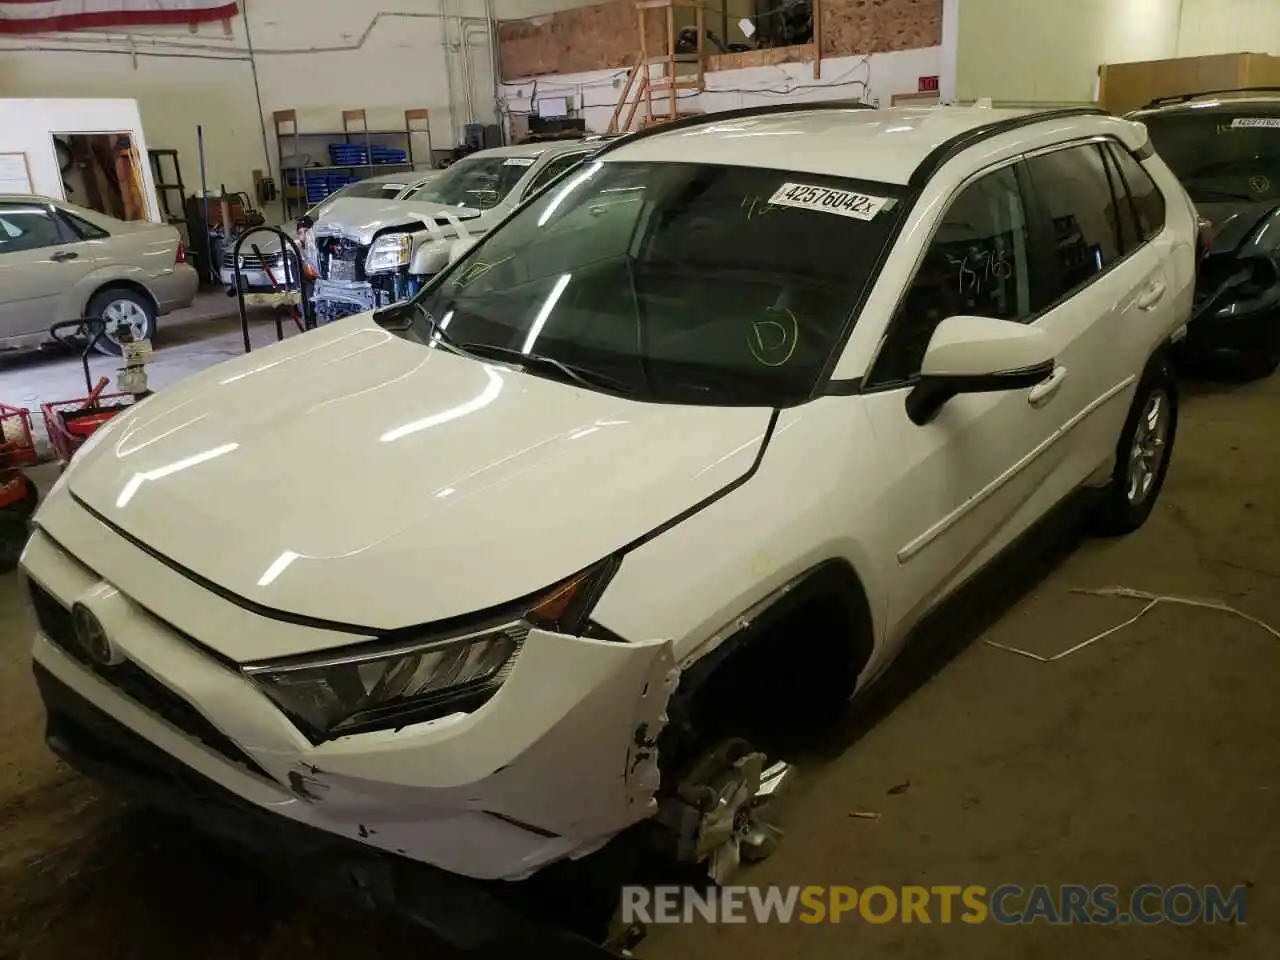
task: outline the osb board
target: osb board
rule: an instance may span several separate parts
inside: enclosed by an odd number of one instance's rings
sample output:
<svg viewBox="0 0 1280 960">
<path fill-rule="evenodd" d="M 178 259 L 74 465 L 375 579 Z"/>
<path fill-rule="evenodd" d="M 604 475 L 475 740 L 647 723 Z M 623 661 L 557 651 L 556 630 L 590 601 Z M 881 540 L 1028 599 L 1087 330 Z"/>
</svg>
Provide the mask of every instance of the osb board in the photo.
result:
<svg viewBox="0 0 1280 960">
<path fill-rule="evenodd" d="M 938 46 L 942 41 L 942 16 L 943 0 L 818 0 L 821 13 L 822 57 L 866 54 Z"/>
<path fill-rule="evenodd" d="M 605 3 L 566 10 L 525 20 L 505 21 L 499 25 L 499 54 L 502 77 L 508 81 L 551 74 L 622 68 L 633 65 L 640 52 L 634 0 L 611 0 Z M 943 0 L 817 0 L 820 7 L 822 52 L 824 57 L 913 49 L 941 45 Z M 809 44 L 794 47 L 709 57 L 708 70 L 812 60 Z M 650 56 L 666 53 L 665 10 L 646 11 L 646 28 Z M 719 17 L 707 3 L 707 24 L 715 31 Z M 689 10 L 676 8 L 677 28 L 689 19 Z M 759 61 L 735 59 L 742 57 L 760 57 Z"/>
<path fill-rule="evenodd" d="M 533 18 L 500 22 L 498 32 L 501 77 L 507 81 L 550 74 L 573 73 L 633 66 L 640 52 L 637 12 L 633 0 L 611 0 L 605 3 L 575 8 Z M 645 12 L 646 31 L 650 56 L 664 55 L 667 47 L 665 10 L 649 10 Z"/>
<path fill-rule="evenodd" d="M 707 57 L 706 71 L 768 66 L 791 62 L 805 62 L 813 59 L 814 49 L 812 44 L 797 45 L 753 50 L 738 53 L 714 54 Z"/>
<path fill-rule="evenodd" d="M 1100 72 L 1100 105 L 1113 113 L 1121 113 L 1141 107 L 1156 98 L 1206 91 L 1241 87 L 1280 84 L 1280 58 L 1259 54 L 1225 54 L 1220 55 L 1103 65 Z"/>
</svg>

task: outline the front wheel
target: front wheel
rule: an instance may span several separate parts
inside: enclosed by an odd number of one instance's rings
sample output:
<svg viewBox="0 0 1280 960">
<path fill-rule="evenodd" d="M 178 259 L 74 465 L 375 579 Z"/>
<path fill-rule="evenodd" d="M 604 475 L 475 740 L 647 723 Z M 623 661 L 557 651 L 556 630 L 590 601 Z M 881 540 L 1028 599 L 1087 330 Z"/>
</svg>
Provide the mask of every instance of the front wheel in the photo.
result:
<svg viewBox="0 0 1280 960">
<path fill-rule="evenodd" d="M 104 333 L 96 340 L 95 347 L 102 354 L 118 357 L 122 355 L 121 336 L 126 330 L 132 340 L 149 340 L 154 337 L 157 325 L 155 308 L 145 295 L 129 289 L 113 288 L 98 293 L 90 302 L 88 312 L 90 316 L 101 318 L 104 324 Z"/>
<path fill-rule="evenodd" d="M 1164 482 L 1176 434 L 1178 418 L 1178 401 L 1176 381 L 1172 365 L 1168 358 L 1161 356 L 1152 360 L 1141 380 L 1117 446 L 1116 461 L 1111 481 L 1103 491 L 1096 519 L 1097 531 L 1108 536 L 1129 533 L 1141 527 L 1151 513 Z"/>
</svg>

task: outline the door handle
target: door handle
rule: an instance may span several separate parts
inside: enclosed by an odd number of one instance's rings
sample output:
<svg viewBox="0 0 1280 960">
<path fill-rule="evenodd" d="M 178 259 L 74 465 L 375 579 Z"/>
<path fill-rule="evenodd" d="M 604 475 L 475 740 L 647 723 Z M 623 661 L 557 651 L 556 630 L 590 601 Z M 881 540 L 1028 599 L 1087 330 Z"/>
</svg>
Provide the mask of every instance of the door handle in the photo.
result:
<svg viewBox="0 0 1280 960">
<path fill-rule="evenodd" d="M 1068 370 L 1063 366 L 1056 366 L 1051 375 L 1030 389 L 1027 400 L 1030 404 L 1037 407 L 1047 402 L 1061 387 Z"/>
<path fill-rule="evenodd" d="M 1166 291 L 1166 285 L 1162 280 L 1156 279 L 1137 297 L 1136 303 L 1140 310 L 1148 311 L 1154 308 L 1163 297 Z"/>
<path fill-rule="evenodd" d="M 50 259 L 55 262 L 63 262 L 77 259 L 79 255 L 73 251 L 60 251 L 53 254 Z"/>
</svg>

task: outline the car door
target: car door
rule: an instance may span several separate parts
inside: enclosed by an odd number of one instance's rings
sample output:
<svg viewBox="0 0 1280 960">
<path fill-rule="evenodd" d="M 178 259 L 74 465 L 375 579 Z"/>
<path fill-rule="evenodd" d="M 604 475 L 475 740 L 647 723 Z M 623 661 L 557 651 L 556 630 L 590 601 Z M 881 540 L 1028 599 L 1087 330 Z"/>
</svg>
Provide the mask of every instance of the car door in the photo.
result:
<svg viewBox="0 0 1280 960">
<path fill-rule="evenodd" d="M 1025 163 L 1047 233 L 1051 257 L 1048 266 L 1055 276 L 1057 291 L 1054 303 L 1040 322 L 1055 336 L 1070 387 L 1072 412 L 1060 441 L 1068 454 L 1065 472 L 1074 486 L 1109 464 L 1152 343 L 1150 314 L 1165 308 L 1173 298 L 1158 249 L 1137 235 L 1132 204 L 1112 160 L 1106 140 L 1053 149 L 1027 158 Z"/>
<path fill-rule="evenodd" d="M 906 414 L 906 398 L 915 387 L 928 342 L 940 321 L 955 315 L 980 315 L 1027 323 L 1040 322 L 1053 292 L 1030 220 L 1025 173 L 1018 164 L 1007 164 L 968 180 L 945 208 L 910 285 L 900 301 L 863 388 L 863 399 L 882 455 L 896 480 L 886 493 L 883 514 L 894 541 L 887 610 L 889 655 L 915 621 L 1052 506 L 1066 487 L 1059 476 L 1065 454 L 1053 441 L 1079 399 L 1056 374 L 1035 388 L 994 393 L 963 394 L 948 401 L 931 422 L 916 426 Z"/>
<path fill-rule="evenodd" d="M 94 259 L 91 245 L 82 240 L 48 203 L 34 199 L 30 202 L 0 202 L 0 338 L 20 337 L 46 330 L 53 322 L 71 318 L 63 315 L 66 294 L 93 270 Z"/>
<path fill-rule="evenodd" d="M 1120 212 L 1120 228 L 1128 238 L 1126 249 L 1138 252 L 1146 280 L 1137 318 L 1160 339 L 1163 331 L 1174 329 L 1189 316 L 1194 279 L 1189 268 L 1179 277 L 1179 267 L 1192 262 L 1185 255 L 1186 240 L 1167 227 L 1165 198 L 1157 184 L 1139 161 L 1119 142 L 1110 142 L 1105 147 L 1115 176 L 1114 185 Z"/>
</svg>

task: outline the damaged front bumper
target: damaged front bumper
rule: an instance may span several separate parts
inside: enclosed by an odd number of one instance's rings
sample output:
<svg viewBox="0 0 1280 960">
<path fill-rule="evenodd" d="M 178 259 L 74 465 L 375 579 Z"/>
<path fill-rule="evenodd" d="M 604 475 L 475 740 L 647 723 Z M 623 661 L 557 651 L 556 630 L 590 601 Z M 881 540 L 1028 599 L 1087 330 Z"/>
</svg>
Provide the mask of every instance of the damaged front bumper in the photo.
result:
<svg viewBox="0 0 1280 960">
<path fill-rule="evenodd" d="M 41 521 L 57 524 L 58 542 L 38 529 L 23 560 L 42 627 L 32 650 L 37 665 L 58 683 L 183 766 L 255 808 L 373 847 L 471 878 L 517 880 L 557 861 L 587 855 L 627 827 L 655 813 L 659 774 L 655 743 L 678 674 L 669 641 L 617 643 L 532 630 L 505 684 L 478 710 L 404 728 L 360 734 L 312 745 L 239 670 L 191 641 L 212 627 L 248 637 L 266 630 L 306 629 L 270 621 L 200 587 L 122 539 L 70 523 L 51 497 Z M 115 666 L 94 665 L 78 651 L 68 612 L 77 599 L 87 601 L 125 661 Z M 99 578 L 92 570 L 129 571 L 130 596 Z"/>
<path fill-rule="evenodd" d="M 86 775 L 115 786 L 154 807 L 192 822 L 205 832 L 265 856 L 279 858 L 291 879 L 327 895 L 354 899 L 362 905 L 392 911 L 433 931 L 456 947 L 484 956 L 507 958 L 535 950 L 552 950 L 557 958 L 597 960 L 617 956 L 599 944 L 597 937 L 551 921 L 514 893 L 511 884 L 470 880 L 429 866 L 380 853 L 368 847 L 274 815 L 199 774 L 88 701 L 37 663 L 33 672 L 47 712 L 46 742 L 59 757 Z"/>
</svg>

